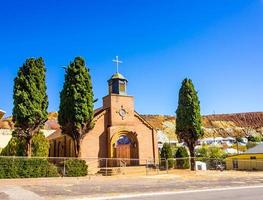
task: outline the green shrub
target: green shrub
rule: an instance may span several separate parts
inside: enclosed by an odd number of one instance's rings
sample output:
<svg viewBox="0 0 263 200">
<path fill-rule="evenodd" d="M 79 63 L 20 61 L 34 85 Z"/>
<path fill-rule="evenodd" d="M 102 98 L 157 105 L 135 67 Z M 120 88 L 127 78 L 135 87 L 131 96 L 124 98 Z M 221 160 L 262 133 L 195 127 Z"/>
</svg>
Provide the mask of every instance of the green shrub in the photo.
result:
<svg viewBox="0 0 263 200">
<path fill-rule="evenodd" d="M 164 143 L 163 147 L 161 151 L 161 159 L 168 159 L 168 167 L 171 168 L 173 167 L 174 160 L 172 159 L 174 158 L 171 146 L 167 143 Z M 164 165 L 162 164 L 167 164 L 162 162 L 161 164 Z"/>
<path fill-rule="evenodd" d="M 217 146 L 213 146 L 203 145 L 203 146 L 199 148 L 196 150 L 196 154 L 198 158 L 196 159 L 199 161 L 204 162 L 207 164 L 207 168 L 210 169 L 217 169 L 217 167 L 219 164 L 223 164 L 226 157 L 227 156 L 225 152 L 222 148 Z"/>
<path fill-rule="evenodd" d="M 251 142 L 261 142 L 262 140 L 262 136 L 260 135 L 251 135 L 248 137 L 248 141 Z"/>
<path fill-rule="evenodd" d="M 48 157 L 49 153 L 49 149 L 50 145 L 48 140 L 46 138 L 42 132 L 41 132 L 39 133 L 38 133 L 33 136 L 32 143 L 32 156 L 37 157 Z"/>
<path fill-rule="evenodd" d="M 0 158 L 0 179 L 7 178 L 19 178 L 19 160 L 10 158 Z"/>
<path fill-rule="evenodd" d="M 209 148 L 208 150 L 209 146 L 207 145 L 202 145 L 202 146 L 196 149 L 195 154 L 197 157 L 202 158 L 208 158 L 209 156 Z M 197 159 L 200 160 L 202 159 Z"/>
<path fill-rule="evenodd" d="M 213 146 L 203 145 L 203 146 L 197 149 L 196 152 L 197 157 L 198 157 L 202 158 L 198 160 L 207 159 L 222 159 L 226 158 L 226 154 L 222 148 L 217 146 Z"/>
<path fill-rule="evenodd" d="M 2 158 L 4 157 L 0 158 L 0 179 L 7 178 L 28 178 L 49 177 L 58 177 L 59 175 L 57 167 L 50 163 L 49 163 L 47 159 L 31 158 Z"/>
<path fill-rule="evenodd" d="M 210 146 L 209 149 L 209 158 L 212 159 L 224 159 L 226 158 L 226 154 L 222 148 L 215 146 Z"/>
<path fill-rule="evenodd" d="M 72 160 L 66 160 L 64 164 L 65 164 L 65 174 L 66 172 L 65 176 L 70 177 L 77 177 L 86 176 L 88 173 L 88 166 L 86 165 L 86 161 L 82 160 L 70 159 Z"/>
<path fill-rule="evenodd" d="M 184 147 L 179 147 L 177 150 L 176 154 L 175 156 L 177 160 L 176 161 L 176 168 L 181 169 L 189 169 L 190 166 L 189 161 L 189 155 L 187 149 Z"/>
<path fill-rule="evenodd" d="M 34 135 L 32 141 L 32 156 L 35 157 L 48 157 L 49 151 L 49 143 L 42 132 L 41 132 Z M 17 137 L 13 136 L 6 147 L 2 150 L 1 155 L 4 156 L 25 156 L 26 154 L 25 149 L 25 140 Z"/>
<path fill-rule="evenodd" d="M 2 149 L 1 154 L 3 156 L 24 156 L 25 154 L 25 144 L 24 140 L 20 140 L 20 139 L 16 137 L 12 137 L 5 148 Z"/>
</svg>

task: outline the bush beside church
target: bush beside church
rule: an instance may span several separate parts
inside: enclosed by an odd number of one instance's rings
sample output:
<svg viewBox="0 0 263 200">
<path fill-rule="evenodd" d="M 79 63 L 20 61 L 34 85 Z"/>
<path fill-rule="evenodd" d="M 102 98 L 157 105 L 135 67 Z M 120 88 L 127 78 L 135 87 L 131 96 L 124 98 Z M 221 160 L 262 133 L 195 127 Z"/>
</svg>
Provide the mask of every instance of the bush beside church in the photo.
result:
<svg viewBox="0 0 263 200">
<path fill-rule="evenodd" d="M 34 158 L 4 157 L 0 157 L 0 179 L 19 178 L 30 178 L 53 177 L 58 177 L 62 176 L 69 177 L 77 177 L 86 176 L 88 173 L 88 167 L 84 160 L 71 160 L 63 161 L 66 163 L 60 163 L 57 165 L 50 162 L 49 161 L 50 158 Z"/>
<path fill-rule="evenodd" d="M 68 160 L 66 161 L 65 162 L 65 176 L 68 177 L 77 177 L 86 176 L 88 173 L 88 166 L 87 166 L 85 161 L 83 160 Z"/>
<path fill-rule="evenodd" d="M 32 159 L 22 158 L 2 158 L 4 157 L 0 158 L 0 177 L 1 179 L 14 178 L 29 178 L 50 177 L 56 177 L 60 176 L 58 172 L 58 168 L 54 165 L 50 163 L 49 163 L 47 159 L 31 158 Z"/>
</svg>

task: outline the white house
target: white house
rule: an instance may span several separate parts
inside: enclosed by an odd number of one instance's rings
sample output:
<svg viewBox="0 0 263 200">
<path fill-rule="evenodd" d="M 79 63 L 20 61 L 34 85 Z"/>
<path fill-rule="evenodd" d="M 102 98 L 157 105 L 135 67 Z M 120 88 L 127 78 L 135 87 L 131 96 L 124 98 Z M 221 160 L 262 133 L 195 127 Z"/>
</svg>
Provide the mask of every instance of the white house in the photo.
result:
<svg viewBox="0 0 263 200">
<path fill-rule="evenodd" d="M 12 131 L 14 130 L 8 129 L 0 129 L 0 148 L 2 149 L 7 146 L 8 143 L 12 137 Z M 45 136 L 46 137 L 47 137 L 56 131 L 54 130 L 41 130 Z"/>
<path fill-rule="evenodd" d="M 0 147 L 1 149 L 5 147 L 8 143 L 10 140 L 12 136 L 12 130 L 6 129 L 0 129 Z"/>
<path fill-rule="evenodd" d="M 160 130 L 157 130 L 157 135 L 158 145 L 158 149 L 161 150 L 165 142 L 166 143 L 173 145 L 177 145 L 178 143 L 178 141 L 176 140 L 170 140 L 164 132 Z"/>
<path fill-rule="evenodd" d="M 232 137 L 225 137 L 227 138 L 219 137 L 214 137 L 216 138 L 209 137 L 211 138 L 206 138 L 199 140 L 199 144 L 202 145 L 221 145 L 225 144 L 230 147 L 231 146 L 236 143 L 236 139 Z M 246 143 L 245 137 L 244 139 L 244 143 Z"/>
<path fill-rule="evenodd" d="M 1 120 L 4 115 L 5 113 L 6 112 L 0 109 L 0 118 Z"/>
</svg>

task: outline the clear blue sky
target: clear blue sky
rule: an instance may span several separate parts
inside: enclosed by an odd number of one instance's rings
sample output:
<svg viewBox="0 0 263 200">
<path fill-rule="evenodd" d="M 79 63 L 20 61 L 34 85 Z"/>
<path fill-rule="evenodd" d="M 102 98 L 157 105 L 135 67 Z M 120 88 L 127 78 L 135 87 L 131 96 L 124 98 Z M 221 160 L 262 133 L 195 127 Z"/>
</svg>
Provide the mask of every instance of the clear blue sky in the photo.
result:
<svg viewBox="0 0 263 200">
<path fill-rule="evenodd" d="M 107 94 L 107 80 L 115 71 L 114 64 L 110 61 L 118 54 L 124 62 L 120 68 L 121 73 L 129 79 L 128 93 L 135 96 L 136 111 L 145 114 L 174 114 L 177 106 L 178 92 L 183 78 L 188 77 L 192 79 L 199 94 L 201 105 L 202 114 L 259 111 L 263 111 L 263 0 L 131 0 L 95 0 L 46 0 L 42 1 L 28 0 L 19 1 L 15 0 L 2 0 L 0 10 L 0 76 L 0 108 L 6 110 L 9 116 L 12 112 L 12 99 L 13 81 L 19 68 L 26 58 L 43 56 L 47 67 L 47 81 L 49 101 L 49 111 L 57 111 L 59 103 L 59 92 L 63 86 L 64 72 L 61 67 L 66 65 L 77 56 L 83 56 L 91 70 L 95 96 L 99 101 L 95 104 L 98 108 L 102 103 L 101 98 Z"/>
</svg>

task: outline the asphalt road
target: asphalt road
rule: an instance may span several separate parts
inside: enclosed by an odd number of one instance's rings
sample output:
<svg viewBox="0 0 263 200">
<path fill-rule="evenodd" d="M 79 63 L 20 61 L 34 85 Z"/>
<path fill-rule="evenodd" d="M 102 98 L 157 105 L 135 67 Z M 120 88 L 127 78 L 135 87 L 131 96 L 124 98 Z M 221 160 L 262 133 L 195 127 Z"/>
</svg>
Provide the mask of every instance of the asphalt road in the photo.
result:
<svg viewBox="0 0 263 200">
<path fill-rule="evenodd" d="M 158 200 L 162 199 L 167 200 L 179 200 L 177 199 L 184 200 L 262 200 L 263 198 L 263 186 L 262 186 L 258 188 L 251 188 L 233 189 L 233 188 L 228 190 L 220 189 L 216 191 L 211 190 L 209 191 L 188 191 L 166 194 L 167 193 L 160 194 L 162 193 L 156 194 L 141 194 L 141 198 L 140 195 L 136 196 L 132 196 L 121 198 L 122 197 L 116 198 L 109 198 L 112 199 L 125 200 L 129 199 L 140 200 Z"/>
<path fill-rule="evenodd" d="M 103 200 L 132 199 L 139 200 L 158 199 L 202 200 L 249 200 L 263 200 L 263 172 L 185 172 L 181 171 L 175 174 L 155 176 L 139 176 L 117 177 L 95 177 L 73 178 L 59 178 L 37 179 L 0 180 L 0 200 L 88 200 Z"/>
<path fill-rule="evenodd" d="M 125 194 L 113 196 L 112 195 L 108 196 L 100 197 L 87 197 L 83 196 L 79 197 L 75 196 L 69 197 L 60 197 L 47 198 L 38 196 L 35 194 L 27 191 L 23 191 L 18 188 L 13 187 L 9 192 L 12 194 L 8 196 L 0 196 L 0 200 L 37 200 L 54 199 L 89 200 L 131 200 L 129 199 L 136 200 L 179 200 L 177 199 L 184 200 L 263 200 L 263 185 L 259 185 L 257 186 L 239 187 L 233 188 L 220 188 L 212 189 L 196 190 L 192 190 L 172 192 L 161 192 L 129 194 L 125 195 Z"/>
</svg>

